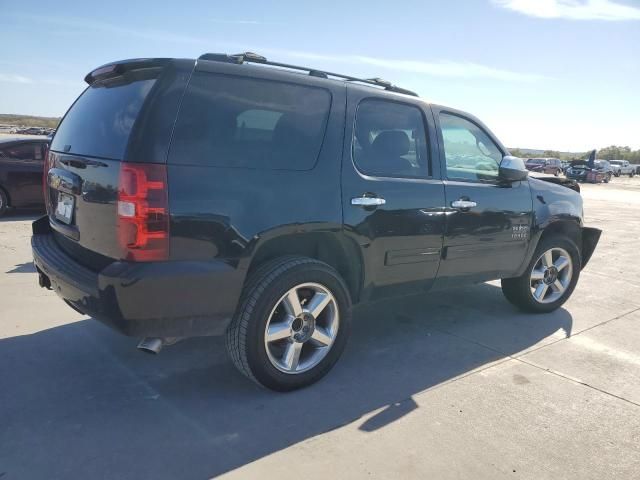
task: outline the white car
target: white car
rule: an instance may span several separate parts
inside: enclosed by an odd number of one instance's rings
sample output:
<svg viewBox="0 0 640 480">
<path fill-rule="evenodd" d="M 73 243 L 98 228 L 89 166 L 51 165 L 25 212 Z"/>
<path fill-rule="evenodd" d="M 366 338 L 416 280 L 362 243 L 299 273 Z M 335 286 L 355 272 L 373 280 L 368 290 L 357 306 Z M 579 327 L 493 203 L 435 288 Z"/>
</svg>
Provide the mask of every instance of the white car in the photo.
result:
<svg viewBox="0 0 640 480">
<path fill-rule="evenodd" d="M 633 177 L 636 172 L 635 166 L 630 164 L 628 160 L 611 160 L 610 163 L 613 170 L 614 176 L 618 177 L 622 175 L 629 175 L 629 177 Z"/>
</svg>

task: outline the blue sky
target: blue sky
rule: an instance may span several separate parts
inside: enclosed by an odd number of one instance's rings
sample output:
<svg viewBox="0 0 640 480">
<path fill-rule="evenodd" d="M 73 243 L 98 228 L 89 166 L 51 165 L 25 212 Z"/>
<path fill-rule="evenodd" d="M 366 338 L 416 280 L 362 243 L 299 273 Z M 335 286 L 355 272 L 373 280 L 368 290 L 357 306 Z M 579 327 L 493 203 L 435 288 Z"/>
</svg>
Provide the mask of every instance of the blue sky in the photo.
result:
<svg viewBox="0 0 640 480">
<path fill-rule="evenodd" d="M 148 0 L 97 2 L 62 0 L 52 3 L 0 1 L 0 112 L 60 116 L 84 87 L 82 77 L 95 67 L 116 59 L 156 56 L 197 57 L 200 53 L 254 51 L 272 59 L 367 77 L 378 76 L 418 92 L 425 99 L 466 110 L 480 117 L 508 146 L 570 150 L 584 150 L 618 144 L 640 148 L 640 0 L 406 0 L 402 2 L 376 1 L 251 1 L 161 2 Z"/>
</svg>

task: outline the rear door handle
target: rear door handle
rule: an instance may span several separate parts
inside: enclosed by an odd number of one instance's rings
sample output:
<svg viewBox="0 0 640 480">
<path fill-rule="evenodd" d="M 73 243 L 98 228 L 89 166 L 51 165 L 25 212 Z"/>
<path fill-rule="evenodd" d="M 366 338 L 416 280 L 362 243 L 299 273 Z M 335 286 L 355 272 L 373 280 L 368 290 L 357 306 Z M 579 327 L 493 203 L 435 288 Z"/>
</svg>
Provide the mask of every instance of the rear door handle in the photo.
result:
<svg viewBox="0 0 640 480">
<path fill-rule="evenodd" d="M 380 206 L 386 204 L 386 199 L 379 197 L 374 197 L 362 196 L 360 197 L 355 197 L 351 199 L 351 204 L 355 206 L 368 207 Z"/>
<path fill-rule="evenodd" d="M 477 206 L 476 202 L 464 199 L 458 199 L 460 200 L 453 201 L 451 204 L 452 207 L 458 209 L 463 210 L 467 210 L 469 209 Z"/>
</svg>

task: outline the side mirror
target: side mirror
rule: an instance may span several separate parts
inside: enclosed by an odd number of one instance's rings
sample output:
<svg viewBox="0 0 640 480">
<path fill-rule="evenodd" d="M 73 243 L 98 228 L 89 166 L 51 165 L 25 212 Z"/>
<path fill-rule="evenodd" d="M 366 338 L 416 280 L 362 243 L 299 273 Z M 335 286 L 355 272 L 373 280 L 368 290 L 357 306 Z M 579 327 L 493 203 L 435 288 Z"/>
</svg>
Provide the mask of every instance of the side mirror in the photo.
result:
<svg viewBox="0 0 640 480">
<path fill-rule="evenodd" d="M 528 176 L 529 173 L 522 159 L 514 156 L 505 156 L 499 166 L 499 178 L 505 181 L 510 182 L 524 181 Z"/>
</svg>

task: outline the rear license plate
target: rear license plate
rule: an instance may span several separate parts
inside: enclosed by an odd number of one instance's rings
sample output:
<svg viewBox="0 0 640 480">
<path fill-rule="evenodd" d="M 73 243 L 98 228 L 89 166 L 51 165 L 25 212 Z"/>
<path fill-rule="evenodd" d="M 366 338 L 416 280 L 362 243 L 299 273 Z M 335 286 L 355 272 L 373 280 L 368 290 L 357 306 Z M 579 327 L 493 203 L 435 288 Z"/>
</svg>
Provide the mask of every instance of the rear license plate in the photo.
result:
<svg viewBox="0 0 640 480">
<path fill-rule="evenodd" d="M 72 220 L 74 208 L 74 197 L 70 195 L 63 193 L 58 193 L 58 199 L 57 206 L 55 212 L 55 217 L 59 220 L 67 224 L 70 224 Z"/>
</svg>

